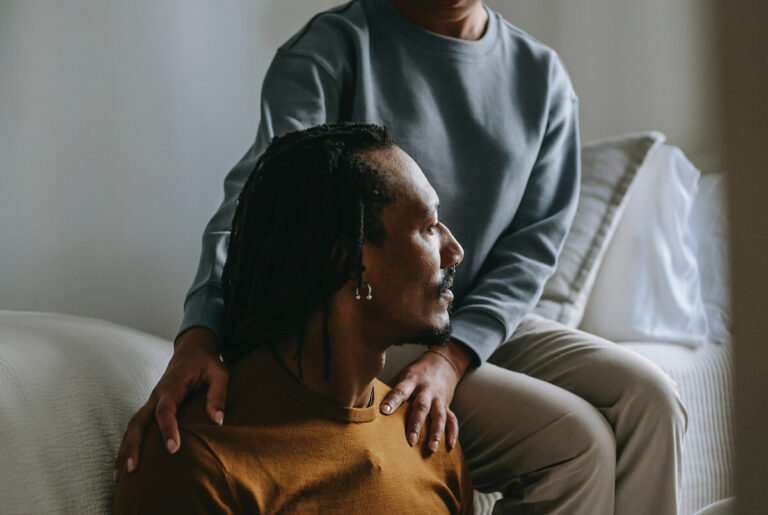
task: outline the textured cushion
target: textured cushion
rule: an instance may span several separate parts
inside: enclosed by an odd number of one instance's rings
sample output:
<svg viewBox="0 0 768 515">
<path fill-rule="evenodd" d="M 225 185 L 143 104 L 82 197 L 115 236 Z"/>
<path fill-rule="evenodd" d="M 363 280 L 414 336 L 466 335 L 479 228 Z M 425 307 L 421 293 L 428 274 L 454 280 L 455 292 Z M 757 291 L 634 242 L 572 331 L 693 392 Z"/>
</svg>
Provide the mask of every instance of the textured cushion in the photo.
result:
<svg viewBox="0 0 768 515">
<path fill-rule="evenodd" d="M 106 513 L 111 511 L 114 489 L 111 477 L 113 464 L 122 435 L 129 418 L 146 398 L 163 371 L 172 352 L 171 343 L 143 333 L 97 320 L 54 314 L 0 311 L 0 496 L 2 513 Z"/>
<path fill-rule="evenodd" d="M 702 300 L 694 237 L 689 223 L 700 174 L 678 148 L 662 144 L 652 153 L 637 180 L 623 216 L 603 260 L 580 327 L 584 330 L 614 341 L 662 341 L 696 346 L 705 342 L 707 337 L 707 320 Z"/>
<path fill-rule="evenodd" d="M 582 169 L 580 198 L 573 224 L 560 255 L 555 273 L 546 284 L 541 299 L 533 312 L 575 328 L 581 321 L 591 289 L 604 254 L 626 205 L 629 191 L 650 151 L 664 141 L 664 135 L 658 132 L 648 132 L 615 137 L 586 144 L 582 149 Z"/>
<path fill-rule="evenodd" d="M 709 340 L 718 343 L 723 343 L 730 340 L 731 319 L 728 241 L 728 225 L 725 192 L 725 178 L 723 174 L 703 175 L 699 183 L 699 192 L 694 203 L 691 224 L 696 242 L 702 297 L 707 317 Z"/>
<path fill-rule="evenodd" d="M 734 447 L 733 434 L 733 416 L 734 408 L 732 382 L 732 345 L 705 345 L 692 349 L 674 344 L 640 342 L 622 345 L 648 358 L 664 370 L 677 385 L 679 393 L 688 414 L 688 424 L 683 447 L 682 478 L 678 515 L 690 515 L 699 509 L 719 500 L 734 495 L 733 464 Z"/>
</svg>

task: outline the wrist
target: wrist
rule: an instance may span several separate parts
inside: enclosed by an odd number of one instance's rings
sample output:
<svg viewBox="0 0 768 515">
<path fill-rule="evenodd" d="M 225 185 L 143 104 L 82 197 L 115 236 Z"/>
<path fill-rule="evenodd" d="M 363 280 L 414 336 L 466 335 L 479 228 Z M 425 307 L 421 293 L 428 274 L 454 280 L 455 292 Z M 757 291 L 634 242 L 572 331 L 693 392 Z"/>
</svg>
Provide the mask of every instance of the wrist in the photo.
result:
<svg viewBox="0 0 768 515">
<path fill-rule="evenodd" d="M 429 350 L 431 350 L 439 353 L 448 360 L 456 372 L 459 378 L 463 377 L 473 360 L 473 353 L 467 346 L 459 342 L 453 340 L 449 340 L 444 348 L 434 347 Z"/>
<path fill-rule="evenodd" d="M 214 332 L 208 328 L 203 326 L 196 326 L 190 328 L 178 336 L 174 342 L 174 352 L 183 347 L 186 348 L 190 347 L 205 351 L 205 352 L 218 355 L 218 349 L 217 338 Z"/>
</svg>

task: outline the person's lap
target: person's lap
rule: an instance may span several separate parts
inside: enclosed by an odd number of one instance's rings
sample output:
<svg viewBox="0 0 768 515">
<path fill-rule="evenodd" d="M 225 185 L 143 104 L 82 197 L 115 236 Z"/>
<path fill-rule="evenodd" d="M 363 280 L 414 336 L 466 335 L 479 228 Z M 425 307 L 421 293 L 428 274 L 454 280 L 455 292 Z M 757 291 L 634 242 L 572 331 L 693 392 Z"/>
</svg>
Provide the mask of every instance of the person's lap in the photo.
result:
<svg viewBox="0 0 768 515">
<path fill-rule="evenodd" d="M 657 480 L 663 500 L 654 505 L 662 514 L 673 511 L 675 487 L 679 479 L 679 453 L 682 440 L 677 426 L 666 428 L 665 418 L 678 419 L 685 414 L 670 379 L 651 362 L 613 343 L 530 314 L 524 318 L 512 337 L 483 365 L 467 374 L 459 384 L 451 407 L 459 419 L 461 444 L 469 466 L 475 488 L 482 491 L 501 491 L 505 496 L 496 506 L 497 510 L 511 509 L 524 514 L 527 510 L 551 513 L 606 513 L 619 512 L 642 508 L 630 482 L 638 480 L 638 475 L 658 474 L 656 460 L 635 447 L 644 444 L 644 438 L 632 437 L 639 416 L 649 403 L 658 414 L 643 422 L 650 436 L 676 441 L 667 444 L 676 455 L 675 467 Z M 423 351 L 423 346 L 408 345 L 388 350 L 386 366 L 380 377 L 385 383 Z M 622 453 L 617 463 L 616 441 L 618 436 Z"/>
</svg>

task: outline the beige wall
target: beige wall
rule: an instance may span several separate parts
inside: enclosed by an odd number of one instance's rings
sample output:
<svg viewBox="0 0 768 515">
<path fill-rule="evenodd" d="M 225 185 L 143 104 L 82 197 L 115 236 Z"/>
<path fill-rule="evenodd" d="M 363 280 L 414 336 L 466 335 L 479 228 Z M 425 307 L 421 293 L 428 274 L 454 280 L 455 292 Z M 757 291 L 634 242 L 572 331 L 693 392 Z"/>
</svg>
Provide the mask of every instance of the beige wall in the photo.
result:
<svg viewBox="0 0 768 515">
<path fill-rule="evenodd" d="M 260 81 L 277 46 L 317 12 L 337 2 L 313 0 L 131 0 L 1 0 L 0 9 L 0 309 L 48 310 L 106 318 L 170 338 L 180 321 L 182 299 L 196 269 L 202 228 L 222 198 L 221 179 L 247 148 L 256 132 Z M 642 0 L 496 0 L 491 3 L 513 22 L 561 52 L 581 99 L 582 132 L 585 140 L 635 130 L 660 129 L 693 156 L 701 155 L 718 139 L 711 117 L 709 0 Z"/>
<path fill-rule="evenodd" d="M 718 63 L 715 57 L 714 18 L 715 0 L 488 0 L 489 4 L 511 22 L 558 51 L 568 68 L 580 101 L 580 121 L 583 141 L 628 132 L 656 129 L 667 134 L 669 142 L 682 148 L 697 165 L 709 171 L 718 168 L 720 142 L 715 83 Z"/>
</svg>

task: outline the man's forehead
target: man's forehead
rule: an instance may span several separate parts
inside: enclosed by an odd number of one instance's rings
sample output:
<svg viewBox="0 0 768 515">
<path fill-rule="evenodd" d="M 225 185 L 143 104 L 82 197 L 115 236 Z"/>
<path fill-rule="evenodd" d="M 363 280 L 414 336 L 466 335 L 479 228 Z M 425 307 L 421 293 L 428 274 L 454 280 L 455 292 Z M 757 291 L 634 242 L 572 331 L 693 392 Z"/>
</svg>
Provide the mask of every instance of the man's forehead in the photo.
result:
<svg viewBox="0 0 768 515">
<path fill-rule="evenodd" d="M 370 151 L 361 154 L 363 158 L 378 169 L 384 176 L 385 181 L 391 185 L 398 203 L 401 200 L 413 205 L 416 210 L 434 210 L 438 202 L 437 195 L 418 165 L 405 151 L 395 145 L 389 148 Z"/>
</svg>

